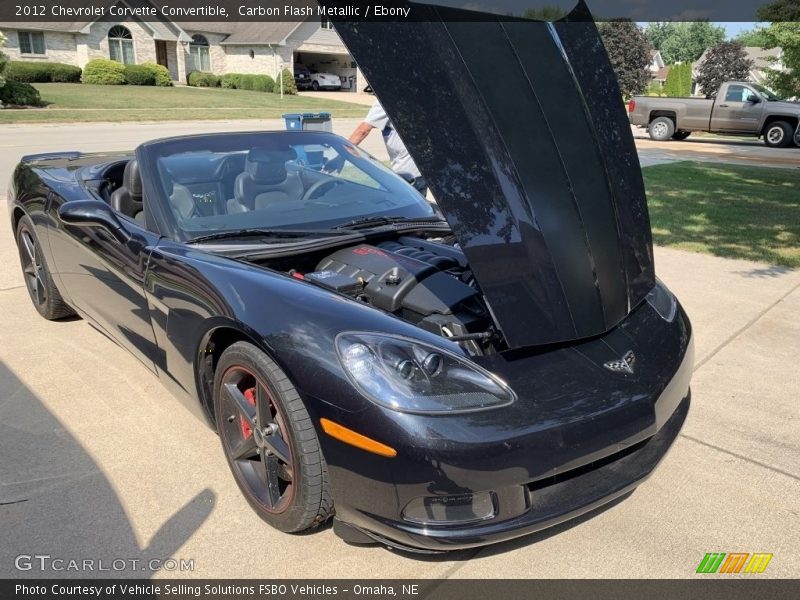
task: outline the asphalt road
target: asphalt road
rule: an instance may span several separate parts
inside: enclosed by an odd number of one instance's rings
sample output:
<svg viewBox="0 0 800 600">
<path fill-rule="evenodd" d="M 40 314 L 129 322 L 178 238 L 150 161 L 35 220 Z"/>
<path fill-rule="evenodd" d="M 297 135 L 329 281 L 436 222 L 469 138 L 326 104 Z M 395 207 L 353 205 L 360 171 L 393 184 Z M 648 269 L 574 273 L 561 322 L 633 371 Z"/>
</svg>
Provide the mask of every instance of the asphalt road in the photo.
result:
<svg viewBox="0 0 800 600">
<path fill-rule="evenodd" d="M 0 228 L 0 577 L 82 576 L 88 573 L 17 571 L 14 559 L 21 554 L 46 554 L 61 559 L 145 559 L 171 557 L 194 560 L 194 571 L 158 573 L 154 576 L 227 577 L 487 577 L 692 577 L 705 552 L 772 552 L 774 557 L 763 577 L 797 577 L 800 572 L 800 411 L 798 407 L 800 334 L 800 271 L 657 248 L 657 273 L 679 296 L 694 321 L 697 348 L 691 413 L 682 433 L 654 476 L 627 499 L 576 521 L 539 534 L 489 548 L 429 558 L 404 555 L 378 547 L 359 548 L 345 545 L 327 528 L 313 535 L 292 536 L 273 531 L 255 516 L 233 483 L 215 435 L 192 417 L 136 360 L 80 320 L 50 323 L 37 316 L 25 291 L 9 226 Z M 76 148 L 94 150 L 132 147 L 140 140 L 182 132 L 240 128 L 241 124 L 184 123 L 180 124 L 9 127 L 0 129 L 0 181 L 7 181 L 11 166 L 23 152 Z M 149 576 L 139 565 L 127 575 Z"/>
</svg>

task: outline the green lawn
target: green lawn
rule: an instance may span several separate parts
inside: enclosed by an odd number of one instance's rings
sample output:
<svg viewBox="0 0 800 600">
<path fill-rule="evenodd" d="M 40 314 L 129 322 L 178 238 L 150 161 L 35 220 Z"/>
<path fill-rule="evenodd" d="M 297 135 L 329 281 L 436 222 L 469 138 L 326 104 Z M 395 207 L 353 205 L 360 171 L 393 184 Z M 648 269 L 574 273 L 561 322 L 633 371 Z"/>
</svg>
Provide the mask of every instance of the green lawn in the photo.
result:
<svg viewBox="0 0 800 600">
<path fill-rule="evenodd" d="M 278 94 L 236 90 L 181 87 L 167 88 L 140 86 L 97 86 L 80 84 L 46 83 L 35 85 L 48 107 L 41 109 L 12 109 L 0 110 L 0 123 L 49 122 L 195 120 L 279 118 L 284 112 L 331 112 L 334 117 L 364 117 L 369 107 L 342 101 L 286 95 L 282 100 Z"/>
<path fill-rule="evenodd" d="M 800 169 L 781 169 L 710 163 L 680 162 L 643 168 L 643 173 L 646 186 L 654 244 L 727 257 L 746 259 L 791 267 L 800 267 Z"/>
</svg>

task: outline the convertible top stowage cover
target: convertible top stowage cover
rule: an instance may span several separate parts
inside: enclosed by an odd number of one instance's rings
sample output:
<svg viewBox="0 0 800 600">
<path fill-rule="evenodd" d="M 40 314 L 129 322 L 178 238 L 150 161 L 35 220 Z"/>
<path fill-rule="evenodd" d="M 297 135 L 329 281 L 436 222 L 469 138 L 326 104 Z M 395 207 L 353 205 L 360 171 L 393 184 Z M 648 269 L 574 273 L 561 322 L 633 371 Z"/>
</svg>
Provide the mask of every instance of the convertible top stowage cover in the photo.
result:
<svg viewBox="0 0 800 600">
<path fill-rule="evenodd" d="M 652 288 L 655 281 L 650 227 L 640 167 L 616 80 L 591 15 L 582 3 L 564 19 L 553 24 L 486 14 L 476 20 L 475 13 L 422 4 L 412 4 L 416 22 L 338 22 L 335 27 L 375 91 L 417 163 L 462 246 L 496 320 L 511 347 L 563 342 L 600 334 L 617 325 Z"/>
</svg>

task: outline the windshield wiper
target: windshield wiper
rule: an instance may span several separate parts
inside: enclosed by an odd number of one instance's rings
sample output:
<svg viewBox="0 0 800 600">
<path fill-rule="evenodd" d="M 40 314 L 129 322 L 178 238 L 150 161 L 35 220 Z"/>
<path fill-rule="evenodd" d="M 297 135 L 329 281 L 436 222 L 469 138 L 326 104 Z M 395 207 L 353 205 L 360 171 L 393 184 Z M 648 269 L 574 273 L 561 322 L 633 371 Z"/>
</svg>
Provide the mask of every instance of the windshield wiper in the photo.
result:
<svg viewBox="0 0 800 600">
<path fill-rule="evenodd" d="M 334 235 L 342 235 L 348 232 L 342 232 L 327 230 L 318 230 L 312 229 L 306 230 L 298 229 L 294 230 L 290 229 L 269 229 L 250 228 L 246 229 L 241 229 L 217 232 L 212 234 L 203 235 L 190 238 L 186 243 L 199 243 L 217 240 L 255 237 L 285 239 L 296 239 L 317 236 L 328 237 Z"/>
<path fill-rule="evenodd" d="M 392 216 L 380 216 L 376 217 L 364 217 L 347 222 L 334 227 L 335 230 L 354 230 L 401 223 L 407 223 L 411 224 L 415 223 L 446 224 L 447 221 L 438 216 L 428 217 L 414 217 Z"/>
</svg>

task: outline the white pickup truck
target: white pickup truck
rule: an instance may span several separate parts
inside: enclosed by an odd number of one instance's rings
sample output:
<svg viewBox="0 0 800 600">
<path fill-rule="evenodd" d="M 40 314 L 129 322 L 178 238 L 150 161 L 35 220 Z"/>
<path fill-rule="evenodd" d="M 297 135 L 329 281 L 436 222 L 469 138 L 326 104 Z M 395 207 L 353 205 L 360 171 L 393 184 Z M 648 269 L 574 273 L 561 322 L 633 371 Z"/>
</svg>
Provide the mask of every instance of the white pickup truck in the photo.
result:
<svg viewBox="0 0 800 600">
<path fill-rule="evenodd" d="M 693 130 L 725 134 L 761 137 L 766 145 L 772 147 L 786 147 L 794 143 L 800 146 L 800 103 L 784 101 L 762 86 L 746 82 L 725 82 L 713 98 L 679 98 L 635 96 L 630 100 L 628 108 L 630 124 L 645 127 L 653 140 L 661 141 L 670 139 L 685 140 Z"/>
</svg>

